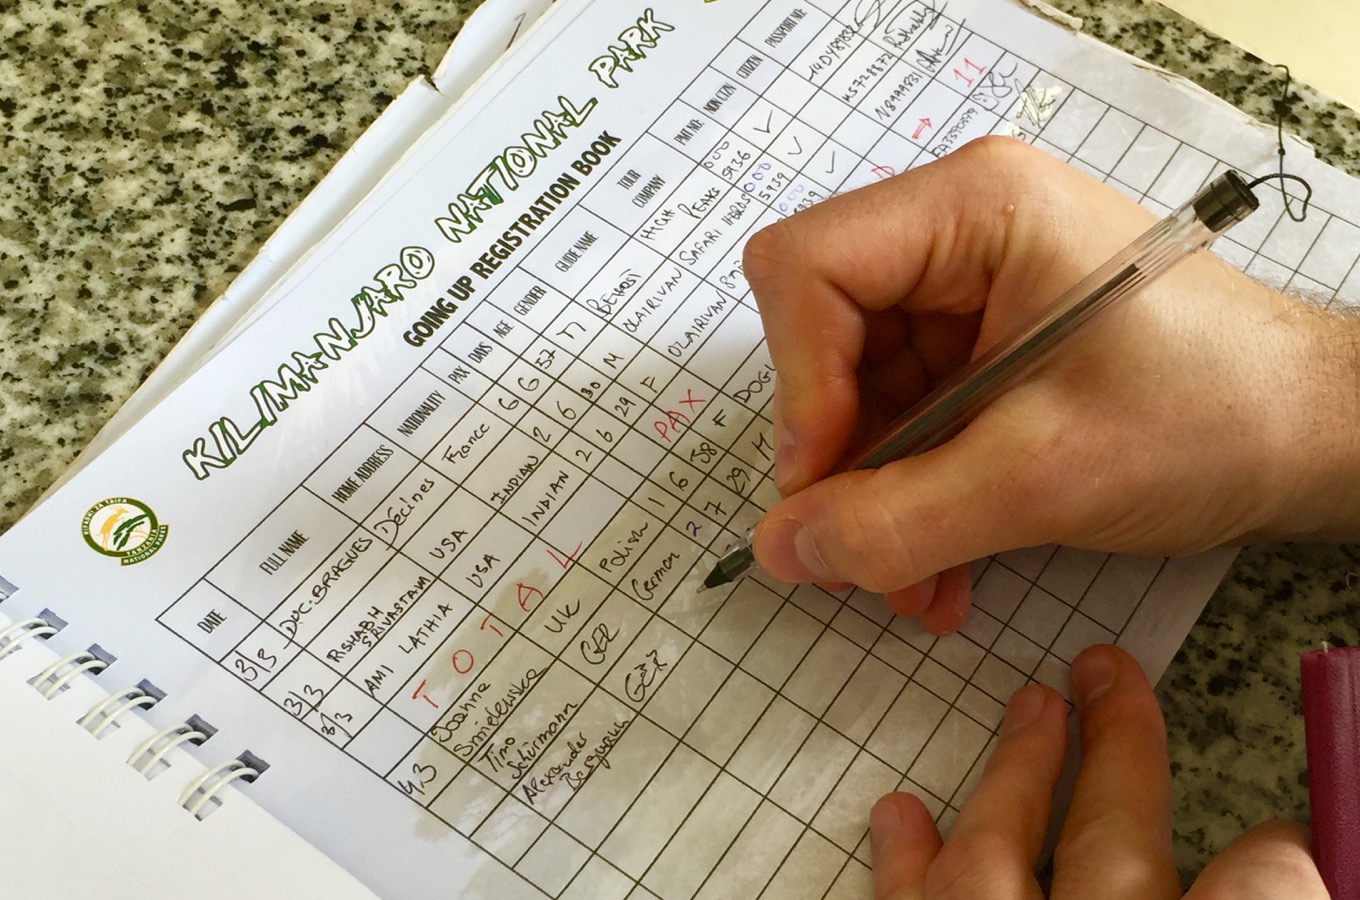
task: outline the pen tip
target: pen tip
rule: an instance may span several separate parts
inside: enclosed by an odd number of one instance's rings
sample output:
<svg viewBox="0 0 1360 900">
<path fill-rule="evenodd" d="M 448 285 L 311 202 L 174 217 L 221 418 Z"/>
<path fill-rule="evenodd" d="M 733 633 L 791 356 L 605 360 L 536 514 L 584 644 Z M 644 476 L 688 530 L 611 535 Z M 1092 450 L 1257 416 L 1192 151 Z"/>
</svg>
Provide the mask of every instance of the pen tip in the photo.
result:
<svg viewBox="0 0 1360 900">
<path fill-rule="evenodd" d="M 715 569 L 706 577 L 700 590 L 701 593 L 731 582 L 725 575 L 720 569 Z"/>
<path fill-rule="evenodd" d="M 738 578 L 752 566 L 754 558 L 749 545 L 742 545 L 728 552 L 719 559 L 714 567 L 704 580 L 703 585 L 703 591 L 730 584 Z"/>
</svg>

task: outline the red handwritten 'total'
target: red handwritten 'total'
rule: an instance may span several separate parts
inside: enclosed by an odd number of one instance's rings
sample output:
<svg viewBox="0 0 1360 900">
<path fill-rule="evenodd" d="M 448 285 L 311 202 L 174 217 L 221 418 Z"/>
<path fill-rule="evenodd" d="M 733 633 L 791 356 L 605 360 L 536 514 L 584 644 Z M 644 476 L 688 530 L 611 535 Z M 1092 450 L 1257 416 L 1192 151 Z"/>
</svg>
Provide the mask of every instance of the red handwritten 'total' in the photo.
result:
<svg viewBox="0 0 1360 900">
<path fill-rule="evenodd" d="M 564 569 L 568 568 L 582 549 L 584 543 L 578 542 L 578 544 L 572 552 L 564 559 L 558 556 L 553 549 L 548 548 L 547 553 Z"/>
</svg>

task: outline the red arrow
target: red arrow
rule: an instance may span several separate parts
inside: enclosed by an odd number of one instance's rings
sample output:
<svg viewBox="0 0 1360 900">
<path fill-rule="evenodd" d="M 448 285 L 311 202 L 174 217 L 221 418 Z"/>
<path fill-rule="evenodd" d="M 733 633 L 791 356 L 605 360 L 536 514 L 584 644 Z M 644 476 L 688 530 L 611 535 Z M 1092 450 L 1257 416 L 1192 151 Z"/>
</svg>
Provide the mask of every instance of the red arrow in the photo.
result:
<svg viewBox="0 0 1360 900">
<path fill-rule="evenodd" d="M 919 121 L 919 123 L 912 135 L 913 140 L 919 139 L 924 130 L 932 126 L 929 118 L 922 117 Z"/>
</svg>

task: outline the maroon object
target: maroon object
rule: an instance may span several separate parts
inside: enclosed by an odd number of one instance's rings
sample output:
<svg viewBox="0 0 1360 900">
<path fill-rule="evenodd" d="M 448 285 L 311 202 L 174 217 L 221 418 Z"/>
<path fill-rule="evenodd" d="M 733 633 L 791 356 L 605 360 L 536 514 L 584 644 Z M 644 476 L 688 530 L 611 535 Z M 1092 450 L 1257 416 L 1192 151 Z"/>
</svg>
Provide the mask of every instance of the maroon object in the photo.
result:
<svg viewBox="0 0 1360 900">
<path fill-rule="evenodd" d="M 1313 855 L 1333 900 L 1360 900 L 1360 646 L 1307 651 L 1301 657 L 1302 693 L 1312 825 Z"/>
</svg>

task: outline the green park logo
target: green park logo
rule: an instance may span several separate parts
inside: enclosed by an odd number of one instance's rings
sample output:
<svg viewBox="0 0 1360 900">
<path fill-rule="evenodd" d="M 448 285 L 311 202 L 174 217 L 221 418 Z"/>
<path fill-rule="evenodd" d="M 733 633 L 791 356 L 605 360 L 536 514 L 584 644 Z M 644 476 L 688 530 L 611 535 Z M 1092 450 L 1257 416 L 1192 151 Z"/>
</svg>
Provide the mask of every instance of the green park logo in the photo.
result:
<svg viewBox="0 0 1360 900">
<path fill-rule="evenodd" d="M 165 542 L 169 526 L 159 524 L 154 512 L 142 502 L 126 497 L 115 497 L 106 499 L 94 505 L 83 517 L 81 530 L 86 543 L 99 554 L 120 560 L 121 565 L 131 565 L 146 560 L 157 552 Z"/>
</svg>

